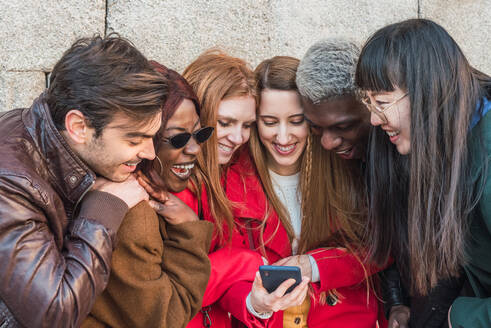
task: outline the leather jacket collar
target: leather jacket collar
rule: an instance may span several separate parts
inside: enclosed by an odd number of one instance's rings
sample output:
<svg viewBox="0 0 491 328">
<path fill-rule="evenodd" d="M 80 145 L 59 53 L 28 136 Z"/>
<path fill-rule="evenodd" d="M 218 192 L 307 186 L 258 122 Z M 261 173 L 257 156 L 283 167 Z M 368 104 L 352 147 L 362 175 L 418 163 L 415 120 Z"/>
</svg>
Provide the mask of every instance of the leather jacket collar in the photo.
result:
<svg viewBox="0 0 491 328">
<path fill-rule="evenodd" d="M 92 185 L 95 179 L 95 175 L 73 151 L 63 137 L 56 128 L 53 121 L 45 99 L 47 93 L 42 93 L 34 102 L 31 108 L 23 111 L 22 118 L 25 127 L 33 141 L 33 145 L 41 156 L 40 160 L 44 162 L 52 178 L 52 182 L 59 193 L 71 202 L 76 203 L 82 198 L 85 193 Z M 31 147 L 31 145 L 24 143 L 24 147 Z"/>
</svg>

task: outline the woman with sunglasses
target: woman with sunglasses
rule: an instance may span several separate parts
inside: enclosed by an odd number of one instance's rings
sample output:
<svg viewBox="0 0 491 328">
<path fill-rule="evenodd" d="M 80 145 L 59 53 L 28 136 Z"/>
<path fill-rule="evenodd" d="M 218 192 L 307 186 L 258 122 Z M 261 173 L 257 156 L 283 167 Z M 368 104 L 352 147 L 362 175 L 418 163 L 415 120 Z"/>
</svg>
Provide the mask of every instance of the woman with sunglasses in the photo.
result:
<svg viewBox="0 0 491 328">
<path fill-rule="evenodd" d="M 169 93 L 162 110 L 162 125 L 154 139 L 156 150 L 156 160 L 144 162 L 140 165 L 139 179 L 144 186 L 150 186 L 154 192 L 159 192 L 160 203 L 154 201 L 142 202 L 128 212 L 118 232 L 118 242 L 112 256 L 111 274 L 106 290 L 99 297 L 82 327 L 183 327 L 199 310 L 210 272 L 209 260 L 207 255 L 212 235 L 213 225 L 205 221 L 199 221 L 197 215 L 184 203 L 167 191 L 178 192 L 186 188 L 202 144 L 212 135 L 213 127 L 201 128 L 200 117 L 200 106 L 192 89 L 180 75 L 155 62 L 151 62 L 155 69 L 167 78 L 169 85 Z"/>
<path fill-rule="evenodd" d="M 423 19 L 412 19 L 384 27 L 371 36 L 362 50 L 356 73 L 356 82 L 366 95 L 365 102 L 371 113 L 371 122 L 375 127 L 371 141 L 368 165 L 369 179 L 370 223 L 368 232 L 371 258 L 375 263 L 384 263 L 391 255 L 396 258 L 406 287 L 412 296 L 410 327 L 440 327 L 442 321 L 454 327 L 490 327 L 491 297 L 491 162 L 491 78 L 471 66 L 452 37 L 439 24 Z M 420 297 L 447 292 L 445 301 L 430 308 L 421 308 Z M 464 277 L 468 278 L 461 292 L 460 287 Z M 449 285 L 455 290 L 448 294 Z M 459 292 L 468 297 L 457 297 Z"/>
</svg>

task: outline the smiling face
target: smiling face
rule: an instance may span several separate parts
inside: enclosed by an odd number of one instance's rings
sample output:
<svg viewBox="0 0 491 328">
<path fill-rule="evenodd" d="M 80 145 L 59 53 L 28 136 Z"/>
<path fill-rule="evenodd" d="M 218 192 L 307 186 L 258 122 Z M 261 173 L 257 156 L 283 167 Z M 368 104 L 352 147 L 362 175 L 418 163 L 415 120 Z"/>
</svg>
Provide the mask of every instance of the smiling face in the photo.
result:
<svg viewBox="0 0 491 328">
<path fill-rule="evenodd" d="M 112 181 L 119 182 L 126 180 L 135 169 L 138 163 L 145 159 L 149 160 L 153 160 L 155 156 L 154 144 L 152 139 L 160 127 L 161 113 L 156 114 L 151 120 L 142 124 L 138 124 L 135 120 L 122 113 L 116 113 L 111 121 L 103 130 L 101 135 L 95 138 L 95 129 L 88 127 L 86 129 L 86 141 L 77 145 L 72 148 L 93 171 L 102 176 Z"/>
<path fill-rule="evenodd" d="M 223 165 L 228 163 L 237 149 L 249 140 L 251 126 L 256 119 L 255 108 L 256 105 L 255 100 L 252 96 L 247 96 L 243 97 L 233 97 L 221 101 L 218 108 L 217 117 L 217 125 L 216 130 L 218 146 L 218 156 L 219 164 Z"/>
<path fill-rule="evenodd" d="M 170 191 L 175 192 L 180 192 L 186 188 L 189 179 L 193 172 L 197 154 L 201 151 L 201 147 L 192 136 L 187 144 L 182 148 L 176 149 L 168 142 L 162 143 L 158 150 L 157 155 L 164 166 L 160 168 L 158 163 L 154 160 L 154 166 L 157 172 L 161 172 L 161 176 Z M 200 129 L 199 117 L 196 112 L 193 102 L 185 98 L 168 121 L 162 136 L 167 139 L 184 132 L 192 133 Z"/>
<path fill-rule="evenodd" d="M 345 159 L 360 159 L 364 158 L 367 144 L 370 122 L 370 116 L 368 111 L 362 103 L 357 100 L 354 96 L 350 95 L 334 99 L 323 101 L 318 104 L 314 104 L 307 99 L 303 97 L 302 102 L 306 119 L 308 120 L 314 133 L 321 136 L 321 144 L 326 150 L 333 151 L 341 157 Z"/>
<path fill-rule="evenodd" d="M 261 93 L 261 99 L 257 124 L 259 138 L 267 151 L 268 167 L 276 173 L 282 175 L 291 175 L 299 171 L 300 167 L 301 156 L 305 148 L 309 131 L 308 125 L 305 121 L 299 97 L 297 91 L 291 91 L 273 90 L 267 89 Z"/>
<path fill-rule="evenodd" d="M 396 147 L 398 151 L 401 155 L 406 155 L 410 153 L 411 144 L 410 135 L 410 126 L 411 122 L 410 111 L 410 103 L 409 96 L 403 96 L 407 93 L 396 86 L 394 91 L 386 92 L 373 92 L 367 91 L 367 94 L 370 98 L 371 103 L 382 109 L 387 108 L 383 113 L 386 119 L 384 122 L 379 115 L 371 112 L 371 124 L 374 126 L 380 126 L 387 134 L 390 140 Z"/>
</svg>

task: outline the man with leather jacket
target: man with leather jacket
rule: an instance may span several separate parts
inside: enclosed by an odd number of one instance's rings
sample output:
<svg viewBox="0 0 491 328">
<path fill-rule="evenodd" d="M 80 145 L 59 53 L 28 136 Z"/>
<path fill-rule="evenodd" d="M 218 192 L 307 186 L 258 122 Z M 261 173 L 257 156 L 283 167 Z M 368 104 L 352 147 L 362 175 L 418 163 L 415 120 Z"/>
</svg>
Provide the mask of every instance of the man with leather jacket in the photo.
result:
<svg viewBox="0 0 491 328">
<path fill-rule="evenodd" d="M 161 106 L 167 95 L 167 87 L 165 79 L 153 70 L 145 58 L 132 44 L 116 35 L 111 35 L 105 38 L 97 37 L 77 40 L 64 54 L 52 71 L 49 88 L 35 100 L 30 108 L 11 110 L 0 115 L 0 271 L 0 327 L 78 327 L 90 310 L 96 297 L 106 286 L 110 272 L 111 254 L 114 247 L 116 233 L 127 210 L 149 197 L 132 174 L 140 161 L 153 159 L 155 155 L 152 138 L 160 126 Z"/>
</svg>

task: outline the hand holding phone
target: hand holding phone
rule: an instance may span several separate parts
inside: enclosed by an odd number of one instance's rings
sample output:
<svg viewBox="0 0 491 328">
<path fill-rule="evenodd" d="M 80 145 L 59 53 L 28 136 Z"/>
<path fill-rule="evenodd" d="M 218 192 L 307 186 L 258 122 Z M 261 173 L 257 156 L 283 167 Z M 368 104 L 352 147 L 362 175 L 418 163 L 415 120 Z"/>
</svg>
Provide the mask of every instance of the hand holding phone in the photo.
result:
<svg viewBox="0 0 491 328">
<path fill-rule="evenodd" d="M 302 280 L 300 267 L 294 266 L 283 266 L 267 265 L 259 266 L 259 270 L 264 288 L 270 293 L 274 292 L 283 282 L 289 279 L 294 279 L 295 283 L 286 290 L 285 294 L 290 293 L 294 288 L 300 284 Z"/>
<path fill-rule="evenodd" d="M 285 292 L 294 284 L 298 282 L 297 277 L 291 278 L 293 279 L 288 278 L 282 281 L 278 287 L 269 293 L 263 285 L 260 272 L 258 271 L 254 280 L 250 295 L 250 301 L 252 306 L 256 312 L 261 313 L 276 312 L 294 306 L 301 305 L 307 294 L 309 279 L 308 277 L 301 277 L 301 283 L 297 286 L 289 293 Z M 272 275 L 276 277 L 276 273 Z M 263 272 L 266 272 L 263 267 Z"/>
</svg>

